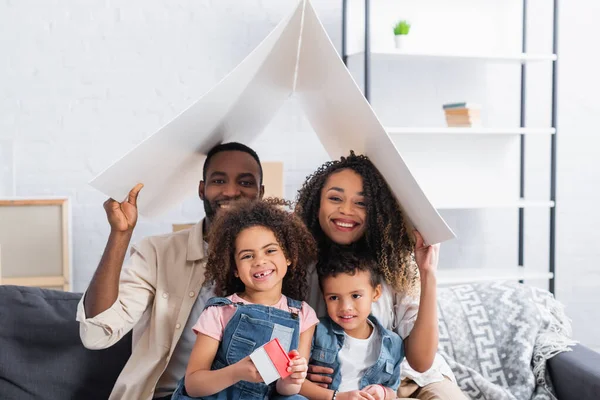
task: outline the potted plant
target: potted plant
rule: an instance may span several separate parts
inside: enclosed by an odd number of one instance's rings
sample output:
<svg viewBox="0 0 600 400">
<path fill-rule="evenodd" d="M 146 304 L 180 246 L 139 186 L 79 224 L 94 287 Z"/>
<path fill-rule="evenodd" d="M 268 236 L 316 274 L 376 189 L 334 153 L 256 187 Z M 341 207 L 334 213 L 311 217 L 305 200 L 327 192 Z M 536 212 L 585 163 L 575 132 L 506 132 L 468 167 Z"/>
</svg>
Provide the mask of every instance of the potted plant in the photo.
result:
<svg viewBox="0 0 600 400">
<path fill-rule="evenodd" d="M 394 26 L 394 31 L 396 48 L 401 49 L 405 46 L 406 37 L 409 33 L 411 25 L 407 20 L 399 20 Z"/>
</svg>

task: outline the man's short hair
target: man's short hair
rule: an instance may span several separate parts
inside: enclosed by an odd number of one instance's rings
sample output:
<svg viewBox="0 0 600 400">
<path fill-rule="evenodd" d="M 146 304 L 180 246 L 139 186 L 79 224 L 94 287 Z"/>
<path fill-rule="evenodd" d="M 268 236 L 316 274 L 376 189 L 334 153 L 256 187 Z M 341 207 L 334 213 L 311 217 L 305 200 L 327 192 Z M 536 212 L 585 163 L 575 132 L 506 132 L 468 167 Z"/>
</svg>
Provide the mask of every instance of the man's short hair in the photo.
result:
<svg viewBox="0 0 600 400">
<path fill-rule="evenodd" d="M 253 157 L 257 163 L 259 167 L 259 174 L 260 172 L 259 181 L 261 186 L 263 182 L 263 172 L 261 163 L 258 154 L 254 150 L 247 146 L 243 144 L 236 142 L 229 142 L 227 143 L 222 143 L 215 146 L 209 151 L 206 157 L 203 167 L 203 180 L 206 180 L 206 174 L 211 160 L 213 156 L 221 152 L 230 151 L 238 151 L 246 153 Z"/>
<path fill-rule="evenodd" d="M 370 283 L 373 288 L 382 283 L 382 278 L 376 260 L 364 251 L 352 245 L 348 246 L 333 244 L 332 243 L 328 250 L 319 256 L 319 260 L 316 267 L 319 279 L 319 284 L 322 286 L 323 279 L 331 276 L 335 277 L 339 274 L 345 274 L 354 275 L 359 271 L 369 272 L 370 276 Z"/>
</svg>

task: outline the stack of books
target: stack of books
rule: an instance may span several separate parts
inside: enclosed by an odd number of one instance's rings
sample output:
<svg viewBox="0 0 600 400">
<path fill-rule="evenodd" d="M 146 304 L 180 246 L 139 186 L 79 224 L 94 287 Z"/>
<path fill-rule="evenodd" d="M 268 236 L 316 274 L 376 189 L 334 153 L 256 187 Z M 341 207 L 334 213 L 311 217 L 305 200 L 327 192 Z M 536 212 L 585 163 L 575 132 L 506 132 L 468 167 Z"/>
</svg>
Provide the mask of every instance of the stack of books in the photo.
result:
<svg viewBox="0 0 600 400">
<path fill-rule="evenodd" d="M 464 103 L 454 103 L 444 104 L 443 107 L 448 128 L 449 127 L 477 127 L 481 126 L 481 106 L 477 104 L 462 102 Z"/>
</svg>

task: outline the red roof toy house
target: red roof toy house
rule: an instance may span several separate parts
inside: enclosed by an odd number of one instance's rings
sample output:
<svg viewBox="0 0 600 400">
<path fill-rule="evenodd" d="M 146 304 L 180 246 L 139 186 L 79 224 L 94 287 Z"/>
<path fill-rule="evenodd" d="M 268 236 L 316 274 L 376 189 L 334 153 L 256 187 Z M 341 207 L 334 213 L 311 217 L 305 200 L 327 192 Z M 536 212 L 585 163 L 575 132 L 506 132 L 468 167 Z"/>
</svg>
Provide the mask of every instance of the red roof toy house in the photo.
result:
<svg viewBox="0 0 600 400">
<path fill-rule="evenodd" d="M 270 384 L 280 378 L 284 378 L 290 375 L 291 373 L 287 371 L 289 365 L 290 359 L 286 351 L 285 351 L 277 338 L 275 338 L 253 352 L 250 357 L 260 374 L 266 384 Z"/>
</svg>

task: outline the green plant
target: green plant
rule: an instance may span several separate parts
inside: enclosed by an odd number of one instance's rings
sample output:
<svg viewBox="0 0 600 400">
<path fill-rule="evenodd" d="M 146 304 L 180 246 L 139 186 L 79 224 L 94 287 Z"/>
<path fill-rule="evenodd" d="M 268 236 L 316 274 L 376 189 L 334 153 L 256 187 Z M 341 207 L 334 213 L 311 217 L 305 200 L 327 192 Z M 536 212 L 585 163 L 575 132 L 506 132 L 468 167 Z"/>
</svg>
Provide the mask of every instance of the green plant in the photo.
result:
<svg viewBox="0 0 600 400">
<path fill-rule="evenodd" d="M 408 35 L 411 27 L 411 24 L 406 20 L 399 20 L 394 26 L 394 34 L 397 35 Z"/>
</svg>

